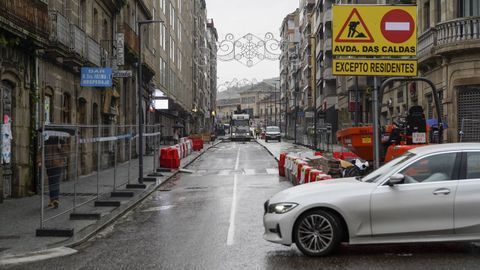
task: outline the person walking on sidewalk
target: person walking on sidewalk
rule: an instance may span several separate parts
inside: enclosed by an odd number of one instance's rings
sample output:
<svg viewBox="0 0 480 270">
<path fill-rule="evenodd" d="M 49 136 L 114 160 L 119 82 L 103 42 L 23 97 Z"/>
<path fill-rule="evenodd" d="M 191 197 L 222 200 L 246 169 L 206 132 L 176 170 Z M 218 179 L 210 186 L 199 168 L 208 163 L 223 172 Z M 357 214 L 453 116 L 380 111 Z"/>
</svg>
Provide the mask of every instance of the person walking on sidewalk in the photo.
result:
<svg viewBox="0 0 480 270">
<path fill-rule="evenodd" d="M 50 200 L 49 207 L 58 208 L 59 204 L 60 182 L 61 177 L 66 164 L 66 153 L 65 149 L 67 144 L 63 140 L 58 137 L 52 137 L 54 136 L 48 138 L 45 142 L 45 164 L 46 172 L 48 177 L 49 193 Z"/>
<path fill-rule="evenodd" d="M 173 134 L 173 138 L 174 144 L 177 144 L 179 141 L 179 130 L 178 128 L 174 128 Z"/>
</svg>

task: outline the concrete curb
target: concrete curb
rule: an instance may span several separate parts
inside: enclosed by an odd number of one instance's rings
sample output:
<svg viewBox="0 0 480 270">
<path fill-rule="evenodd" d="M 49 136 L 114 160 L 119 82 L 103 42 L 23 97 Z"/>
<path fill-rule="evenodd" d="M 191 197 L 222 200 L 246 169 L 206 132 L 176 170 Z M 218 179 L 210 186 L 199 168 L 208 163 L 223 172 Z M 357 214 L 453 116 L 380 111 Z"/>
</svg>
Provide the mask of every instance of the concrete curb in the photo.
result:
<svg viewBox="0 0 480 270">
<path fill-rule="evenodd" d="M 108 226 L 116 221 L 145 200 L 163 184 L 173 178 L 181 172 L 177 170 L 170 176 L 160 181 L 152 188 L 139 195 L 133 202 L 127 203 L 123 209 L 120 207 L 117 212 L 113 211 L 108 218 L 96 226 L 95 226 L 93 230 L 87 233 L 79 239 L 65 245 L 66 247 L 73 248 L 78 246 L 86 242 L 92 238 Z M 185 168 L 189 166 L 210 149 L 222 142 L 219 141 L 209 146 L 196 157 L 191 160 L 181 168 Z"/>
<path fill-rule="evenodd" d="M 279 159 L 279 158 L 274 155 L 266 146 L 259 142 L 258 143 L 258 139 L 255 139 L 255 142 L 260 145 L 267 150 L 268 153 L 273 157 L 274 157 L 274 158 L 278 163 Z"/>
</svg>

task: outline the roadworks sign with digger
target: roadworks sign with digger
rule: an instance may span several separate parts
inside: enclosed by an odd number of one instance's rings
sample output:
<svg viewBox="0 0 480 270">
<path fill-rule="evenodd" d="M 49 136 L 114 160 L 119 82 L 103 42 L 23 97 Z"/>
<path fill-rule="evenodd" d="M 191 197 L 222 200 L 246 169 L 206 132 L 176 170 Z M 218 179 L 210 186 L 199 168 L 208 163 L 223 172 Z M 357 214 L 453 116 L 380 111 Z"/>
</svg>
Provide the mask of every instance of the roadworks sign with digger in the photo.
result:
<svg viewBox="0 0 480 270">
<path fill-rule="evenodd" d="M 334 5 L 332 18 L 333 34 L 333 47 L 332 45 L 333 55 L 342 56 L 416 56 L 416 6 L 393 6 L 371 5 Z"/>
</svg>

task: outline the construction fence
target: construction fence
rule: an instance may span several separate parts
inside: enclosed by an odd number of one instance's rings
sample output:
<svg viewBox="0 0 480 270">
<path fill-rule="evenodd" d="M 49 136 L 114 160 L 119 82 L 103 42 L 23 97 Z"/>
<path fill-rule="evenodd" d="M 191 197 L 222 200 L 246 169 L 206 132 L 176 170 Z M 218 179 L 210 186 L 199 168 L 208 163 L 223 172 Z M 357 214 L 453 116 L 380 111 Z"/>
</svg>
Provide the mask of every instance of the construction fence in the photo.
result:
<svg viewBox="0 0 480 270">
<path fill-rule="evenodd" d="M 41 212 L 40 229 L 44 228 L 48 223 L 61 218 L 67 218 L 80 211 L 81 207 L 95 200 L 99 200 L 111 197 L 113 193 L 127 184 L 138 182 L 139 161 L 138 163 L 139 143 L 138 126 L 130 125 L 64 125 L 48 124 L 39 133 L 39 155 L 38 160 L 41 196 L 40 206 Z M 143 134 L 144 164 L 144 173 L 154 172 L 159 166 L 159 153 L 162 146 L 161 125 L 145 125 Z"/>
</svg>

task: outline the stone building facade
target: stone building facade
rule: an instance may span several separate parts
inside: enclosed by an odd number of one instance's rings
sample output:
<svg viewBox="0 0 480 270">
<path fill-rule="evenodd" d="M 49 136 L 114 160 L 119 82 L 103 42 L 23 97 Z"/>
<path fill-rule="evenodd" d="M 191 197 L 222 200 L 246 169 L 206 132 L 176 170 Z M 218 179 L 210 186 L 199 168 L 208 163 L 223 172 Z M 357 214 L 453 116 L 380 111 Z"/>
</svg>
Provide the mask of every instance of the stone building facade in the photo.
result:
<svg viewBox="0 0 480 270">
<path fill-rule="evenodd" d="M 200 46 L 192 46 L 196 43 L 195 35 L 200 35 L 206 43 L 207 27 L 205 1 L 159 0 L 2 0 L 0 4 L 0 75 L 1 105 L 3 134 L 9 137 L 3 144 L 0 174 L 0 200 L 6 197 L 20 197 L 37 192 L 38 180 L 37 158 L 39 149 L 38 131 L 43 124 L 75 125 L 91 126 L 138 125 L 137 105 L 141 104 L 147 124 L 160 124 L 164 126 L 163 132 L 166 137 L 173 132 L 172 126 L 178 123 L 185 124 L 185 134 L 191 131 L 195 117 L 194 109 L 201 96 L 193 94 L 200 91 L 195 81 L 194 58 Z M 107 67 L 117 70 L 132 71 L 132 77 L 114 78 L 112 87 L 80 87 L 81 67 Z M 99 157 L 86 146 L 80 150 L 79 173 L 84 174 L 92 171 Z M 170 101 L 170 109 L 162 111 L 151 110 L 152 96 L 155 89 L 161 90 Z M 216 53 L 216 46 L 211 46 L 209 53 L 203 56 L 209 61 L 211 72 L 216 71 L 216 61 L 211 59 Z M 216 76 L 209 75 L 209 84 L 202 85 L 203 93 L 215 92 Z M 139 30 L 137 21 L 159 20 L 163 23 L 144 24 Z M 140 50 L 142 54 L 142 78 L 137 77 Z M 137 82 L 141 79 L 142 100 L 137 100 Z M 120 161 L 126 157 L 125 147 L 121 147 L 117 154 Z M 84 128 L 81 135 L 93 135 L 92 129 Z M 142 48 L 138 47 L 138 32 L 142 31 Z M 115 131 L 106 129 L 101 136 L 110 136 Z M 215 32 L 214 24 L 210 24 L 209 31 Z M 202 12 L 202 20 L 197 20 L 198 12 Z"/>
<path fill-rule="evenodd" d="M 439 93 L 442 118 L 447 123 L 448 127 L 444 133 L 443 142 L 480 142 L 480 69 L 477 63 L 480 61 L 480 6 L 478 1 L 462 0 L 446 1 L 418 0 L 417 4 L 418 8 L 418 25 L 417 29 L 418 37 L 417 53 L 419 69 L 419 75 L 430 79 L 435 85 Z M 438 119 L 433 100 L 432 91 L 426 83 L 398 83 L 389 88 L 385 94 L 383 102 L 390 105 L 382 110 L 382 115 L 384 119 L 404 117 L 410 105 L 422 105 L 427 119 Z"/>
</svg>

